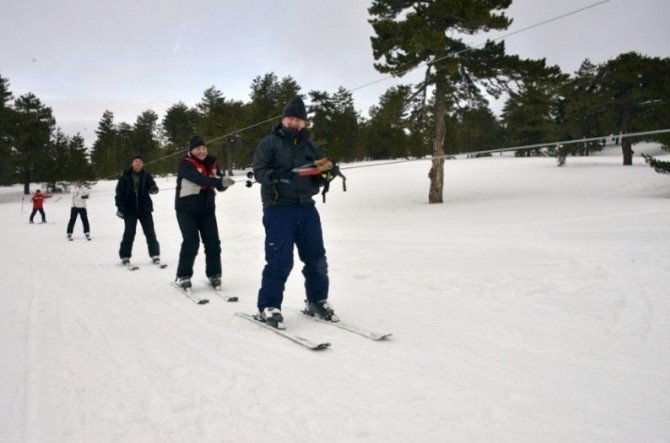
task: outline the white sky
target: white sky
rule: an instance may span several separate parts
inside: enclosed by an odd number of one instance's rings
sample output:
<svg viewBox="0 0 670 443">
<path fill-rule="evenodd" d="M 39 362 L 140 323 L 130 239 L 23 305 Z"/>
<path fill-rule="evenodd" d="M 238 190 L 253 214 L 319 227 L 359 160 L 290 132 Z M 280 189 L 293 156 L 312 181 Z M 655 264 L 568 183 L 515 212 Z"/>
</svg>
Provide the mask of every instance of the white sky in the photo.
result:
<svg viewBox="0 0 670 443">
<path fill-rule="evenodd" d="M 8 79 L 15 98 L 30 91 L 52 108 L 59 125 L 68 136 L 80 132 L 91 145 L 95 138 L 94 131 L 103 112 L 108 109 L 114 113 L 116 122 L 124 121 L 132 124 L 141 111 L 152 109 L 162 118 L 167 107 L 181 100 L 191 107 L 199 101 L 205 89 L 213 85 L 229 98 L 247 101 L 252 78 L 273 71 L 280 78 L 289 75 L 296 79 L 305 92 L 315 89 L 333 92 L 340 86 L 351 89 L 385 77 L 374 70 L 367 10 L 370 2 L 357 0 L 253 0 L 249 1 L 213 0 L 123 0 L 101 3 L 84 0 L 0 0 L 0 75 Z M 604 4 L 506 39 L 508 52 L 531 58 L 546 57 L 549 63 L 560 65 L 565 72 L 574 72 L 586 57 L 598 64 L 631 49 L 650 56 L 670 57 L 670 0 L 611 0 Z M 515 20 L 507 33 L 598 2 L 594 0 L 515 0 L 506 13 Z M 394 81 L 387 80 L 354 92 L 356 107 L 364 113 Z M 404 82 L 414 81 L 422 75 L 418 71 L 405 77 Z M 485 36 L 475 36 L 472 43 L 484 42 Z"/>
</svg>

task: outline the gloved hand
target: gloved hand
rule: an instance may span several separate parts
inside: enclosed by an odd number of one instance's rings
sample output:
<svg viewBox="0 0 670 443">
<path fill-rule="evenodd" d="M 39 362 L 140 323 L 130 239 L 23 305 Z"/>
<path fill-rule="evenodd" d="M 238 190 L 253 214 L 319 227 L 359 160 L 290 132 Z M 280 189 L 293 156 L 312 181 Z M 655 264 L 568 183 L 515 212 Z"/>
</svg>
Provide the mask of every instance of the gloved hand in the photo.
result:
<svg viewBox="0 0 670 443">
<path fill-rule="evenodd" d="M 227 188 L 235 184 L 236 182 L 231 178 L 227 176 L 222 176 L 221 179 L 221 183 L 224 188 Z"/>
<path fill-rule="evenodd" d="M 154 186 L 149 190 L 149 193 L 153 195 L 154 195 L 158 193 L 159 191 L 158 187 Z"/>
<path fill-rule="evenodd" d="M 119 218 L 124 219 L 124 214 L 119 208 L 116 213 L 116 214 Z"/>
<path fill-rule="evenodd" d="M 82 195 L 81 198 L 84 199 L 88 199 L 89 197 L 89 195 L 85 194 L 87 195 Z"/>
<path fill-rule="evenodd" d="M 314 162 L 314 164 L 320 171 L 321 172 L 325 172 L 330 170 L 333 166 L 331 160 L 326 157 L 323 158 Z"/>
</svg>

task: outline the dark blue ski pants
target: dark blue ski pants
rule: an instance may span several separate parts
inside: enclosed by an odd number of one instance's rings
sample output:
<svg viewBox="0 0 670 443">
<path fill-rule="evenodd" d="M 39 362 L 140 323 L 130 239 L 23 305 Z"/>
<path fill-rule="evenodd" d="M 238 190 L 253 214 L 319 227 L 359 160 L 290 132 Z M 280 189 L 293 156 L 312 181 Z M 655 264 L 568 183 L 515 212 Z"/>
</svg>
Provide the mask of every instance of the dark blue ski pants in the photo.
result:
<svg viewBox="0 0 670 443">
<path fill-rule="evenodd" d="M 324 245 L 320 218 L 317 210 L 314 205 L 302 206 L 285 206 L 277 205 L 264 208 L 263 222 L 266 234 L 265 243 L 265 255 L 266 263 L 262 275 L 262 281 L 258 296 L 257 306 L 260 311 L 267 307 L 274 307 L 281 308 L 285 283 L 293 267 L 293 245 L 297 246 L 299 258 L 304 264 L 302 272 L 305 278 L 306 298 L 311 301 L 318 301 L 327 299 L 329 286 L 328 269 Z"/>
</svg>

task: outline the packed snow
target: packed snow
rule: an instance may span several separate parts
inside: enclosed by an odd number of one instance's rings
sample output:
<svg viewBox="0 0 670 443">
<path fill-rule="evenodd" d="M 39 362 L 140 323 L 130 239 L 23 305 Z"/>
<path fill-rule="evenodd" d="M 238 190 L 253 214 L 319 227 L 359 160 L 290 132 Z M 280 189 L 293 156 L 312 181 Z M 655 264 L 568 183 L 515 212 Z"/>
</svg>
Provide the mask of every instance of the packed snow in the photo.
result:
<svg viewBox="0 0 670 443">
<path fill-rule="evenodd" d="M 172 287 L 181 240 L 173 208 L 175 177 L 157 177 L 161 192 L 154 197 L 154 219 L 166 270 L 152 265 L 139 226 L 131 260 L 141 268 L 133 273 L 119 265 L 118 250 L 124 224 L 114 215 L 114 181 L 97 182 L 87 203 L 93 241 L 85 241 L 79 219 L 72 243 L 64 237 L 72 198 L 62 193 L 45 202 L 48 224 L 28 224 L 29 202 L 22 202 L 21 186 L 0 188 L 1 257 L 0 262 L 0 442 L 264 442 L 620 441 L 668 441 L 670 429 L 670 177 L 653 172 L 636 153 L 634 166 L 622 167 L 619 147 L 598 156 L 569 159 L 560 169 L 554 159 L 499 156 L 445 162 L 445 204 L 427 204 L 429 160 L 361 168 L 346 164 L 347 193 L 334 181 L 326 203 L 317 203 L 322 218 L 331 279 L 330 299 L 340 317 L 350 323 L 393 335 L 390 340 L 378 342 L 304 318 L 299 313 L 305 295 L 299 259 L 288 282 L 283 308 L 288 331 L 332 344 L 330 349 L 313 352 L 234 315 L 236 311 L 254 312 L 263 263 L 263 232 L 258 188 L 246 189 L 242 183 L 217 196 L 217 213 L 222 241 L 225 292 L 239 296 L 239 303 L 226 303 L 205 287 L 203 249 L 199 253 L 194 274 L 195 292 L 208 295 L 211 303 L 197 306 Z M 663 154 L 656 145 L 644 145 L 648 152 Z"/>
</svg>

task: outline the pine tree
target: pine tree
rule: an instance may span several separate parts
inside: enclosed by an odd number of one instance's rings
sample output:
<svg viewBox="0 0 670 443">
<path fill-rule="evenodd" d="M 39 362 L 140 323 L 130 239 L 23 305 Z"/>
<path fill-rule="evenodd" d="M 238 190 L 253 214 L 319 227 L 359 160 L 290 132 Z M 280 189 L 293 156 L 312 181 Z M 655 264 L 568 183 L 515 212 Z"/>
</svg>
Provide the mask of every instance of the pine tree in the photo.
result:
<svg viewBox="0 0 670 443">
<path fill-rule="evenodd" d="M 158 116 L 153 110 L 146 110 L 138 116 L 133 126 L 131 138 L 132 150 L 133 154 L 142 156 L 145 162 L 153 160 L 158 156 L 160 145 L 158 139 L 159 134 L 158 121 Z"/>
<path fill-rule="evenodd" d="M 106 109 L 101 119 L 95 132 L 97 136 L 96 140 L 93 145 L 91 152 L 91 162 L 96 177 L 101 178 L 109 177 L 118 172 L 115 155 L 118 141 L 116 129 L 114 121 L 114 114 L 110 111 Z"/>
<path fill-rule="evenodd" d="M 310 91 L 309 95 L 311 103 L 308 109 L 315 141 L 324 149 L 328 156 L 339 161 L 351 161 L 358 158 L 358 123 L 359 117 L 354 107 L 352 94 L 341 86 L 337 92 L 331 95 L 323 91 Z"/>
<path fill-rule="evenodd" d="M 18 98 L 14 103 L 14 107 L 17 114 L 15 147 L 16 151 L 16 164 L 19 169 L 24 189 L 24 194 L 30 194 L 30 183 L 41 176 L 48 167 L 48 154 L 50 139 L 55 126 L 55 121 L 50 108 L 42 104 L 40 100 L 31 92 Z"/>
<path fill-rule="evenodd" d="M 508 146 L 516 146 L 541 143 L 545 141 L 555 139 L 558 133 L 556 123 L 557 107 L 556 92 L 561 83 L 543 83 L 530 83 L 523 85 L 520 91 L 511 93 L 503 108 L 501 115 L 505 140 Z M 530 150 L 517 151 L 517 155 L 533 155 Z"/>
<path fill-rule="evenodd" d="M 412 93 L 411 87 L 402 85 L 388 89 L 380 98 L 379 104 L 371 107 L 369 111 L 370 118 L 365 125 L 367 155 L 372 159 L 384 159 L 410 156 L 410 136 L 411 126 L 410 115 L 411 97 Z"/>
<path fill-rule="evenodd" d="M 597 77 L 598 66 L 586 59 L 575 74 L 562 88 L 562 99 L 559 105 L 561 114 L 560 120 L 561 132 L 560 139 L 569 139 L 576 140 L 584 138 L 591 138 L 606 134 L 611 131 L 611 127 L 607 124 L 605 103 Z M 570 146 L 566 151 L 583 155 L 602 149 L 602 143 L 598 141 L 579 143 Z"/>
<path fill-rule="evenodd" d="M 656 172 L 666 174 L 670 174 L 670 162 L 666 161 L 662 161 L 657 159 L 652 156 L 642 154 L 645 160 Z"/>
<path fill-rule="evenodd" d="M 196 134 L 197 111 L 188 108 L 182 101 L 173 105 L 167 110 L 162 122 L 162 127 L 166 137 L 169 147 L 175 150 L 186 150 L 188 145 L 188 141 L 192 135 Z"/>
<path fill-rule="evenodd" d="M 505 55 L 504 43 L 488 41 L 481 47 L 468 46 L 461 37 L 488 31 L 506 29 L 512 21 L 502 12 L 511 4 L 511 0 L 465 1 L 433 0 L 400 1 L 394 0 L 373 0 L 372 5 L 368 10 L 372 17 L 369 21 L 372 25 L 376 34 L 371 40 L 375 60 L 384 59 L 382 63 L 376 63 L 375 67 L 378 71 L 399 76 L 419 66 L 426 66 L 425 80 L 417 86 L 419 90 L 434 86 L 434 112 L 433 161 L 429 176 L 431 180 L 429 203 L 441 203 L 443 199 L 444 159 L 444 144 L 448 111 L 457 105 L 474 104 L 482 100 L 482 89 L 497 97 L 505 86 L 508 79 L 517 77 L 533 66 L 528 62 L 522 62 L 519 58 Z M 535 69 L 543 68 L 544 60 L 533 64 Z"/>
<path fill-rule="evenodd" d="M 229 165 L 232 170 L 233 158 L 232 159 L 233 152 L 229 149 L 225 149 L 229 144 L 229 140 L 224 136 L 235 131 L 244 125 L 247 110 L 245 106 L 242 102 L 234 100 L 228 100 L 223 96 L 222 92 L 213 87 L 205 91 L 201 102 L 197 104 L 197 131 L 208 143 L 208 147 L 211 154 L 219 158 L 220 161 L 219 166 Z"/>
<path fill-rule="evenodd" d="M 481 106 L 459 110 L 456 115 L 457 122 L 455 130 L 455 149 L 454 153 L 465 153 L 493 149 L 502 145 L 502 137 L 500 124 L 491 110 L 485 104 Z"/>
<path fill-rule="evenodd" d="M 670 81 L 670 58 L 654 58 L 643 56 L 635 52 L 629 52 L 620 55 L 616 58 L 601 65 L 598 71 L 598 81 L 601 86 L 601 94 L 606 98 L 605 105 L 609 116 L 614 127 L 614 133 L 625 133 L 655 129 L 665 129 L 657 127 L 666 125 L 670 119 Z M 633 152 L 632 147 L 633 140 L 629 137 L 624 137 L 622 141 L 623 165 L 632 165 Z"/>
<path fill-rule="evenodd" d="M 13 183 L 14 175 L 12 148 L 16 136 L 15 131 L 16 114 L 10 105 L 13 95 L 9 88 L 9 81 L 0 75 L 0 160 L 0 185 Z"/>
<path fill-rule="evenodd" d="M 63 179 L 70 182 L 79 181 L 85 181 L 87 182 L 95 180 L 95 174 L 92 166 L 89 160 L 84 138 L 78 133 L 69 139 L 67 146 L 67 155 Z"/>
<path fill-rule="evenodd" d="M 112 155 L 114 166 L 114 171 L 119 174 L 130 167 L 132 162 L 132 158 L 135 154 L 135 146 L 133 143 L 133 127 L 129 124 L 125 122 L 121 122 L 116 127 L 116 141 Z"/>
</svg>

